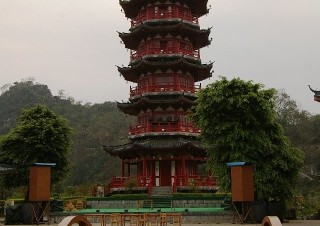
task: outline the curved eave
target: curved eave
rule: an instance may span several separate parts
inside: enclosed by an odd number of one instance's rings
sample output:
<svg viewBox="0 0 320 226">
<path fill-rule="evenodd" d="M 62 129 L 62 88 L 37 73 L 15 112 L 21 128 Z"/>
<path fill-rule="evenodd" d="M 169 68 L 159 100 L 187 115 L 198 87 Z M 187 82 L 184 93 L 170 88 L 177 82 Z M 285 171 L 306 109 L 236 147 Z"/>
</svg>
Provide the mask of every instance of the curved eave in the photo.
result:
<svg viewBox="0 0 320 226">
<path fill-rule="evenodd" d="M 180 96 L 180 97 L 173 99 L 162 99 L 158 100 L 156 99 L 152 99 L 152 100 L 146 97 L 142 97 L 138 99 L 138 100 L 134 102 L 130 102 L 122 103 L 117 102 L 117 105 L 120 110 L 126 114 L 133 115 L 137 115 L 141 110 L 143 111 L 147 111 L 148 109 L 153 110 L 154 110 L 159 106 L 160 106 L 165 109 L 171 106 L 172 107 L 176 109 L 180 108 L 181 107 L 185 110 L 190 109 L 192 105 L 194 105 L 195 102 L 184 96 Z"/>
<path fill-rule="evenodd" d="M 206 149 L 202 146 L 200 142 L 196 140 L 191 140 L 184 138 L 158 138 L 160 137 L 152 139 L 152 138 L 141 141 L 134 141 L 130 143 L 122 145 L 114 146 L 103 146 L 103 148 L 109 155 L 117 157 L 121 159 L 127 159 L 139 157 L 142 155 L 146 155 L 152 156 L 156 155 L 160 153 L 165 155 L 168 152 L 179 155 L 180 151 L 182 151 L 186 154 L 192 154 L 196 157 L 206 157 Z"/>
<path fill-rule="evenodd" d="M 136 82 L 141 73 L 152 71 L 150 72 L 155 72 L 157 69 L 164 70 L 170 69 L 176 71 L 181 70 L 190 72 L 194 78 L 194 82 L 198 82 L 208 78 L 212 77 L 212 69 L 213 63 L 205 64 L 199 64 L 188 61 L 185 57 L 181 57 L 171 61 L 162 61 L 160 58 L 156 61 L 151 61 L 147 59 L 142 59 L 135 64 L 128 67 L 118 67 L 118 70 L 125 79 L 126 80 L 132 82 Z"/>
<path fill-rule="evenodd" d="M 152 3 L 160 0 L 120 0 L 119 3 L 122 8 L 124 11 L 126 17 L 129 18 L 133 18 L 137 16 L 142 6 L 146 6 L 148 3 Z M 209 11 L 207 7 L 208 0 L 171 0 L 172 3 L 177 2 L 188 5 L 191 11 L 195 16 L 200 17 L 208 13 Z M 162 2 L 167 2 L 167 0 L 162 0 Z"/>
<path fill-rule="evenodd" d="M 119 33 L 119 36 L 122 40 L 126 48 L 130 49 L 137 50 L 139 44 L 142 39 L 146 37 L 152 37 L 158 34 L 163 34 L 163 36 L 169 33 L 173 36 L 179 35 L 189 38 L 193 44 L 193 49 L 199 49 L 204 47 L 210 45 L 209 34 L 210 36 L 211 29 L 198 29 L 189 26 L 182 21 L 178 23 L 173 25 L 166 25 L 150 26 L 145 24 L 145 23 L 138 26 L 132 32 L 128 33 Z"/>
<path fill-rule="evenodd" d="M 318 90 L 316 90 L 312 89 L 310 85 L 309 84 L 309 88 L 315 95 L 314 96 L 314 100 L 318 102 L 320 102 L 320 91 Z"/>
</svg>

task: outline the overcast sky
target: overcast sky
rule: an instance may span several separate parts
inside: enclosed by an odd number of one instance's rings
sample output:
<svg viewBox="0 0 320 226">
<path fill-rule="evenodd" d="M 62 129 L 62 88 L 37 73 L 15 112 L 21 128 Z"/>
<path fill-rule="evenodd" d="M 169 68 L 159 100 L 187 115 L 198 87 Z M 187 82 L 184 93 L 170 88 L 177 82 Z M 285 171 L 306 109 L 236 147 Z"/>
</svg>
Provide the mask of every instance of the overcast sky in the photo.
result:
<svg viewBox="0 0 320 226">
<path fill-rule="evenodd" d="M 117 31 L 124 32 L 128 31 L 130 24 L 122 12 L 117 0 L 0 0 L 0 87 L 8 83 L 18 82 L 27 77 L 34 77 L 36 82 L 48 85 L 54 96 L 61 89 L 78 101 L 97 103 L 101 103 L 105 101 L 126 101 L 129 96 L 129 86 L 134 84 L 127 83 L 119 74 L 115 65 L 129 65 L 129 53 L 120 42 Z M 213 77 L 209 80 L 203 81 L 202 86 L 214 81 L 221 75 L 230 78 L 237 77 L 263 84 L 268 88 L 284 89 L 298 104 L 301 108 L 315 114 L 320 114 L 320 103 L 313 101 L 313 94 L 307 87 L 308 83 L 315 89 L 320 89 L 320 0 L 208 0 L 211 7 L 210 13 L 200 19 L 201 28 L 213 27 L 211 36 L 213 40 L 211 45 L 201 50 L 202 63 L 207 63 L 215 60 Z"/>
</svg>

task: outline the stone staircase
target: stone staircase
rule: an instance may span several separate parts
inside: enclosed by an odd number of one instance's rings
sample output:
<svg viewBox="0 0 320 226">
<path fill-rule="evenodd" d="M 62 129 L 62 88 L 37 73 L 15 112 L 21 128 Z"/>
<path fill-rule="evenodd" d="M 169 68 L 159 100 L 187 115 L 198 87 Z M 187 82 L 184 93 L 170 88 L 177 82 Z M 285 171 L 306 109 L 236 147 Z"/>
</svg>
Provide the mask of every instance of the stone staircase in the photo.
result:
<svg viewBox="0 0 320 226">
<path fill-rule="evenodd" d="M 143 208 L 151 208 L 149 209 L 156 208 L 171 208 L 172 206 L 172 187 L 170 186 L 164 186 L 160 187 L 153 187 L 151 192 L 150 199 L 144 201 L 143 204 Z"/>
<path fill-rule="evenodd" d="M 171 199 L 172 195 L 172 187 L 170 186 L 159 186 L 157 187 L 153 187 L 151 193 L 151 197 L 170 197 Z"/>
</svg>

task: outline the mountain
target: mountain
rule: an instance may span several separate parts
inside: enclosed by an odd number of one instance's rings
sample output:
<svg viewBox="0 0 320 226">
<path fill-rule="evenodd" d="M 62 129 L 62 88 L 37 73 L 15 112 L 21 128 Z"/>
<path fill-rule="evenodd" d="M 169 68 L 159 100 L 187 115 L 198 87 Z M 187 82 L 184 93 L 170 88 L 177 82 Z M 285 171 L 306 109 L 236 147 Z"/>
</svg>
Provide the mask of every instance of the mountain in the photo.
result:
<svg viewBox="0 0 320 226">
<path fill-rule="evenodd" d="M 83 104 L 74 101 L 73 97 L 57 96 L 53 96 L 48 86 L 29 81 L 17 82 L 1 94 L 0 99 L 0 135 L 8 132 L 10 128 L 14 127 L 19 116 L 23 108 L 30 108 L 38 104 L 43 104 L 62 116 L 67 119 L 74 130 L 73 143 L 73 148 L 70 156 L 72 164 L 72 168 L 70 174 L 65 176 L 67 185 L 77 185 L 91 183 L 106 183 L 111 176 L 119 174 L 120 164 L 119 160 L 106 154 L 102 148 L 102 144 L 109 145 L 119 144 L 127 142 L 128 126 L 134 119 L 119 111 L 115 102 L 107 102 L 100 104 Z"/>
</svg>

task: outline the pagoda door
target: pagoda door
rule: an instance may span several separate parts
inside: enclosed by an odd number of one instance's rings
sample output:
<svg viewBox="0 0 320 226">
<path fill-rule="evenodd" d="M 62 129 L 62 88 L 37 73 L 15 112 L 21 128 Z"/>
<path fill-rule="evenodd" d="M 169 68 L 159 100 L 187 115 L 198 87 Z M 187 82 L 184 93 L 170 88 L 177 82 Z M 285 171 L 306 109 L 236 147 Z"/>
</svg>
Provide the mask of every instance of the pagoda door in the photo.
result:
<svg viewBox="0 0 320 226">
<path fill-rule="evenodd" d="M 160 175 L 160 186 L 171 186 L 171 161 L 159 161 Z"/>
</svg>

